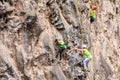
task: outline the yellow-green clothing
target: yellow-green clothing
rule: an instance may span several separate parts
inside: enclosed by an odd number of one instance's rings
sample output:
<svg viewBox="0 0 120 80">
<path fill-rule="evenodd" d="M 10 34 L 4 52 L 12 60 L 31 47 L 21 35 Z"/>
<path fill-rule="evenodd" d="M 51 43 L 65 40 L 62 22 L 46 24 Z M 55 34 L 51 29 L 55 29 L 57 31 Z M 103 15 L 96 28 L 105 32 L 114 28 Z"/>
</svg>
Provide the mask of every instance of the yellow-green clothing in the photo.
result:
<svg viewBox="0 0 120 80">
<path fill-rule="evenodd" d="M 92 58 L 92 56 L 88 50 L 85 50 L 83 54 L 88 58 Z"/>
<path fill-rule="evenodd" d="M 61 41 L 58 43 L 60 47 L 66 49 L 67 47 L 63 41 Z"/>
<path fill-rule="evenodd" d="M 90 16 L 93 16 L 91 17 L 96 18 L 96 13 L 97 15 L 96 10 L 92 10 L 91 8 L 90 12 Z"/>
</svg>

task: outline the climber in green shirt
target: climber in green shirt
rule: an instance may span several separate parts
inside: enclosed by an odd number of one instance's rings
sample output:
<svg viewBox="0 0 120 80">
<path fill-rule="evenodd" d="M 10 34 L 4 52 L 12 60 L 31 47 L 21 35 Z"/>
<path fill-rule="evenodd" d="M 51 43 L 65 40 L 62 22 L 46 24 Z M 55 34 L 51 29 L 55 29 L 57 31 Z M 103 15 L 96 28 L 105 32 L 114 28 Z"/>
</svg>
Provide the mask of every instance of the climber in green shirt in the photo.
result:
<svg viewBox="0 0 120 80">
<path fill-rule="evenodd" d="M 67 47 L 64 42 L 63 40 L 57 39 L 56 39 L 55 43 L 56 41 L 59 47 L 59 49 L 57 53 L 56 57 L 57 59 L 59 55 L 60 57 L 60 61 L 62 58 L 62 54 L 63 52 Z"/>
<path fill-rule="evenodd" d="M 97 6 L 93 6 L 91 10 L 90 11 L 90 30 L 92 30 L 92 23 L 96 20 L 97 12 Z"/>
<path fill-rule="evenodd" d="M 83 45 L 83 49 L 79 49 L 75 48 L 75 50 L 77 50 L 81 51 L 84 56 L 86 57 L 83 62 L 84 65 L 84 69 L 87 70 L 88 70 L 88 65 L 89 61 L 93 58 L 92 57 L 91 53 L 87 50 L 87 46 L 85 45 Z"/>
<path fill-rule="evenodd" d="M 96 18 L 97 12 L 96 13 L 97 7 L 95 6 L 94 5 L 90 11 L 90 23 L 94 22 Z"/>
</svg>

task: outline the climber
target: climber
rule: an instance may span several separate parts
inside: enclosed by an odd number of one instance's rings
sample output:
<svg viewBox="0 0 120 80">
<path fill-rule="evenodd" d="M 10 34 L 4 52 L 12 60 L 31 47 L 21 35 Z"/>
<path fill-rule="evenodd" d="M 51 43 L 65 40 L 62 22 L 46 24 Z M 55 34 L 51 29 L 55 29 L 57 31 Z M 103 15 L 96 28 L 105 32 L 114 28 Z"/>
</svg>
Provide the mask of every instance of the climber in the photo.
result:
<svg viewBox="0 0 120 80">
<path fill-rule="evenodd" d="M 62 54 L 63 52 L 67 47 L 64 42 L 64 41 L 60 39 L 56 39 L 55 41 L 59 47 L 59 49 L 56 55 L 56 57 L 57 59 L 59 55 L 60 57 L 60 61 L 62 58 Z"/>
<path fill-rule="evenodd" d="M 91 53 L 87 50 L 87 46 L 85 45 L 83 45 L 83 49 L 74 48 L 70 50 L 77 50 L 81 51 L 82 54 L 86 57 L 83 62 L 84 66 L 84 69 L 87 71 L 89 71 L 88 66 L 89 61 L 93 58 L 92 57 Z"/>
<path fill-rule="evenodd" d="M 93 6 L 91 10 L 90 11 L 90 30 L 92 30 L 92 29 L 91 26 L 92 28 L 92 23 L 96 20 L 97 12 L 97 6 Z"/>
</svg>

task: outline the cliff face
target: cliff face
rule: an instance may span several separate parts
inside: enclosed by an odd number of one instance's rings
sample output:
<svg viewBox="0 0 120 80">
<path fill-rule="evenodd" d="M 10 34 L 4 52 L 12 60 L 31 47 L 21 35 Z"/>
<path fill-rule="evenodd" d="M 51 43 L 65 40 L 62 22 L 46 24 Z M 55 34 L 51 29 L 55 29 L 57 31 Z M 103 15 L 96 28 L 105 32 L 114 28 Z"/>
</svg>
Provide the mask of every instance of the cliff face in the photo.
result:
<svg viewBox="0 0 120 80">
<path fill-rule="evenodd" d="M 0 80 L 57 80 L 74 80 L 78 75 L 82 75 L 81 80 L 87 79 L 88 80 L 119 80 L 120 78 L 120 40 L 120 0 L 92 0 L 92 4 L 93 3 L 97 4 L 98 8 L 97 20 L 92 26 L 92 32 L 90 32 L 89 27 L 90 26 L 88 14 L 88 9 L 90 9 L 90 0 L 1 0 L 0 3 Z M 60 36 L 60 38 L 64 40 L 70 50 L 74 47 L 82 47 L 82 44 L 87 44 L 91 51 L 93 58 L 90 63 L 90 73 L 83 73 L 81 67 L 75 66 L 75 62 L 82 61 L 82 57 L 77 55 L 80 53 L 73 51 L 66 55 L 65 54 L 62 61 L 59 65 L 55 59 L 55 56 L 58 50 L 57 45 L 56 47 L 55 40 L 56 36 Z M 83 78 L 86 74 L 87 78 Z"/>
<path fill-rule="evenodd" d="M 120 45 L 119 47 L 120 41 L 120 21 L 119 23 L 120 19 L 120 12 L 118 8 L 119 6 L 120 8 L 120 2 L 117 0 L 112 1 L 106 0 L 98 3 L 100 3 L 100 9 L 98 15 L 97 21 L 95 25 L 95 27 L 98 29 L 95 29 L 99 32 L 95 34 L 92 35 L 97 36 L 92 38 L 96 38 L 93 41 L 93 55 L 95 55 L 94 58 L 93 65 L 92 63 L 91 67 L 94 67 L 94 73 L 95 77 L 93 78 L 100 80 L 118 80 L 120 79 L 119 74 L 119 63 L 120 65 L 119 61 L 120 55 L 119 56 L 120 50 Z"/>
</svg>

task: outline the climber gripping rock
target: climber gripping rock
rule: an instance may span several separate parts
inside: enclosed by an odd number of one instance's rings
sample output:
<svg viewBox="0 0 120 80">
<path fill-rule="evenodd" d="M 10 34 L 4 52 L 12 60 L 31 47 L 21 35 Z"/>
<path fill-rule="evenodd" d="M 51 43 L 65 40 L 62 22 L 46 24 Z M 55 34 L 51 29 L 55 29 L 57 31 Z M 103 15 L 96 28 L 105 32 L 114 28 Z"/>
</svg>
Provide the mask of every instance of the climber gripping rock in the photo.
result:
<svg viewBox="0 0 120 80">
<path fill-rule="evenodd" d="M 95 21 L 97 13 L 96 10 L 97 10 L 97 6 L 93 6 L 91 10 L 90 11 L 90 23 L 93 23 Z"/>
<path fill-rule="evenodd" d="M 81 52 L 85 57 L 84 61 L 83 59 L 84 69 L 87 71 L 89 71 L 88 66 L 89 61 L 92 59 L 92 55 L 91 54 L 88 50 L 86 45 L 83 45 L 83 49 L 74 48 L 69 51 L 74 50 L 82 51 Z"/>
<path fill-rule="evenodd" d="M 97 12 L 97 6 L 92 6 L 91 10 L 90 11 L 90 28 L 92 31 L 91 27 L 91 24 L 96 20 Z"/>
<path fill-rule="evenodd" d="M 60 39 L 56 39 L 55 41 L 59 47 L 59 49 L 56 55 L 56 57 L 57 59 L 59 55 L 60 57 L 60 61 L 62 58 L 62 54 L 63 52 L 67 47 L 64 42 L 64 41 Z"/>
</svg>

